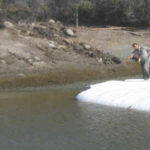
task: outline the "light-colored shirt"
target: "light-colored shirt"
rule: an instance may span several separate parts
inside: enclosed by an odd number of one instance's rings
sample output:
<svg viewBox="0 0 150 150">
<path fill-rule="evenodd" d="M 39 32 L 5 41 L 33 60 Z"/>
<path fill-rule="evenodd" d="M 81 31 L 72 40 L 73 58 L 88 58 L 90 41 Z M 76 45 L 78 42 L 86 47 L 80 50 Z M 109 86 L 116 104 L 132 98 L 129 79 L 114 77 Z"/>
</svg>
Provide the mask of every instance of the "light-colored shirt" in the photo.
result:
<svg viewBox="0 0 150 150">
<path fill-rule="evenodd" d="M 147 59 L 149 59 L 148 55 L 149 57 L 150 54 L 150 47 L 145 46 L 141 46 L 139 50 L 135 49 L 131 54 L 130 57 L 135 60 L 138 61 L 139 57 L 141 61 Z"/>
<path fill-rule="evenodd" d="M 141 46 L 139 52 L 140 50 L 140 56 L 141 60 L 144 60 L 149 58 L 150 52 L 150 48 L 146 46 L 142 46 L 142 48 Z"/>
</svg>

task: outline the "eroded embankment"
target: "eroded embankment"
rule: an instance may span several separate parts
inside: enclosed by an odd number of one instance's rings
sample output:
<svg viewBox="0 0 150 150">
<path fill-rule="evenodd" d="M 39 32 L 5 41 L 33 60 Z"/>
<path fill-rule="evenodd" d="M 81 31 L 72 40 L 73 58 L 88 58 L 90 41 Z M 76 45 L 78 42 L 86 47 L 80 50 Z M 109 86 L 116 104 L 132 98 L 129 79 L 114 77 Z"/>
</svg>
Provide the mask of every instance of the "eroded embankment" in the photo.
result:
<svg viewBox="0 0 150 150">
<path fill-rule="evenodd" d="M 126 64 L 116 65 L 96 67 L 87 66 L 85 67 L 73 66 L 72 68 L 58 69 L 54 70 L 50 72 L 43 72 L 29 73 L 23 76 L 16 76 L 16 75 L 1 77 L 0 80 L 0 87 L 1 89 L 8 88 L 29 87 L 33 87 L 50 85 L 59 84 L 65 84 L 72 83 L 80 81 L 84 81 L 97 80 L 107 79 L 129 76 L 135 76 L 140 74 L 140 65 L 135 63 L 128 63 Z"/>
</svg>

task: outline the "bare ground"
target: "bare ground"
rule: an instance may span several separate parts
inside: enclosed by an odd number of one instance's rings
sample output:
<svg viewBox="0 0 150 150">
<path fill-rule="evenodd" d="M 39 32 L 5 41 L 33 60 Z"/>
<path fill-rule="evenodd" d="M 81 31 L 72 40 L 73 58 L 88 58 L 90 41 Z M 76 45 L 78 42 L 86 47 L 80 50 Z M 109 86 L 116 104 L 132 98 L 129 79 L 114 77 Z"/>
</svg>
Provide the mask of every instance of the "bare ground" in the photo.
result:
<svg viewBox="0 0 150 150">
<path fill-rule="evenodd" d="M 87 42 L 91 45 L 105 51 L 106 52 L 110 52 L 116 55 L 117 56 L 124 58 L 133 50 L 131 46 L 133 42 L 134 43 L 138 43 L 141 45 L 145 45 L 150 46 L 150 30 L 145 28 L 145 29 L 138 28 L 124 27 L 110 27 L 106 28 L 96 27 L 80 27 L 78 30 L 78 35 L 77 33 L 78 38 L 75 39 L 78 41 Z"/>
<path fill-rule="evenodd" d="M 21 26 L 15 25 L 0 30 L 0 76 L 1 74 L 0 83 L 0 87 L 35 86 L 50 84 L 61 83 L 70 83 L 82 80 L 92 80 L 96 79 L 120 76 L 133 75 L 140 74 L 140 69 L 139 64 L 131 63 L 126 63 L 116 64 L 112 61 L 114 56 L 109 55 L 105 54 L 107 51 L 123 59 L 129 54 L 132 49 L 131 45 L 134 41 L 143 45 L 150 45 L 150 30 L 116 27 L 102 28 L 88 27 L 79 27 L 76 33 L 75 37 L 69 37 L 64 35 L 63 31 L 65 27 L 59 23 L 49 26 L 47 31 L 47 23 L 39 23 L 37 24 L 25 25 Z M 91 47 L 89 48 L 85 48 L 85 44 Z M 72 27 L 68 27 L 74 30 L 77 30 Z M 110 62 L 106 65 L 104 62 Z M 103 61 L 100 60 L 102 56 Z M 35 30 L 35 26 L 36 28 L 36 33 Z"/>
</svg>

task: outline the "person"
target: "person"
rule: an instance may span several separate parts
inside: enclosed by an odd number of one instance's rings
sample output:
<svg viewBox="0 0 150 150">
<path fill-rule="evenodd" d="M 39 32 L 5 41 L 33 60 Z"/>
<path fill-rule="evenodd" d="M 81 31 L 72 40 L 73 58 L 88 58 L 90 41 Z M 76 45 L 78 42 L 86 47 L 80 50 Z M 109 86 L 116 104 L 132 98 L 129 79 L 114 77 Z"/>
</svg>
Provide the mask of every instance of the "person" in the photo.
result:
<svg viewBox="0 0 150 150">
<path fill-rule="evenodd" d="M 137 43 L 133 43 L 132 46 L 134 49 L 134 50 L 128 58 L 128 59 L 132 59 L 136 61 L 140 62 L 143 75 L 143 77 L 146 81 L 147 80 L 149 79 L 149 75 L 150 59 L 150 48 L 146 46 L 139 46 L 139 44 Z"/>
</svg>

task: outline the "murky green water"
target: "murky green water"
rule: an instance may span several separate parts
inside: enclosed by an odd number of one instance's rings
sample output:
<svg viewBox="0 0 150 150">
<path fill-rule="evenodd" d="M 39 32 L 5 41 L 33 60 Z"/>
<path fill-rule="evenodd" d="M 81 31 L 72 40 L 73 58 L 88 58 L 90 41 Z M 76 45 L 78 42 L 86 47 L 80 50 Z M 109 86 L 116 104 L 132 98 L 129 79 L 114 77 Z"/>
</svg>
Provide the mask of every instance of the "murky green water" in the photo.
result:
<svg viewBox="0 0 150 150">
<path fill-rule="evenodd" d="M 3 150 L 150 150 L 150 113 L 134 111 L 123 109 L 116 108 L 106 107 L 99 105 L 77 102 L 75 99 L 75 95 L 82 89 L 74 88 L 66 88 L 61 88 L 34 89 L 30 90 L 10 91 L 1 92 L 0 95 L 0 149 Z"/>
</svg>

